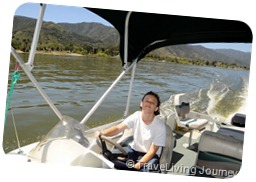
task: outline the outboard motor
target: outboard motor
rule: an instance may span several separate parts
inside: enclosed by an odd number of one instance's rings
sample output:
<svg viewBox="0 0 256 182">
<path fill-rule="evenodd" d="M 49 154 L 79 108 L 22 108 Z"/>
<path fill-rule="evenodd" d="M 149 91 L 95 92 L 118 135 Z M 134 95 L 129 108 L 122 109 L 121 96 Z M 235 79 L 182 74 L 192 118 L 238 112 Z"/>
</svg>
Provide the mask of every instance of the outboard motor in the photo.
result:
<svg viewBox="0 0 256 182">
<path fill-rule="evenodd" d="M 244 114 L 238 113 L 234 115 L 231 120 L 231 124 L 238 127 L 245 127 L 245 125 L 246 115 Z"/>
</svg>

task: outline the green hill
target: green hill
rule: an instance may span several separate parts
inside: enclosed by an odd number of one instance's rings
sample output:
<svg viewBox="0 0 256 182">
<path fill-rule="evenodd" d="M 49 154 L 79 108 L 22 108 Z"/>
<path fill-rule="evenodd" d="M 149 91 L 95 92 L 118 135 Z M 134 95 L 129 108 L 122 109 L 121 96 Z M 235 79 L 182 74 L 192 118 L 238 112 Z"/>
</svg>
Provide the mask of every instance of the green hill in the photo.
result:
<svg viewBox="0 0 256 182">
<path fill-rule="evenodd" d="M 37 49 L 39 51 L 45 51 L 49 52 L 54 51 L 70 52 L 85 55 L 91 54 L 98 55 L 118 56 L 119 52 L 118 53 L 119 44 L 119 35 L 115 28 L 96 23 L 73 23 L 75 24 L 67 23 L 63 23 L 43 22 L 42 28 Z M 229 68 L 236 68 L 249 69 L 250 65 L 250 59 L 251 53 L 247 53 L 234 50 L 218 50 L 208 49 L 202 46 L 190 45 L 180 45 L 176 46 L 171 46 L 152 51 L 147 57 L 149 59 L 165 60 L 177 63 L 202 65 L 213 66 L 219 66 Z M 36 20 L 31 18 L 19 16 L 14 16 L 12 46 L 16 49 L 26 52 L 28 52 L 31 46 L 34 31 L 36 23 Z"/>
</svg>

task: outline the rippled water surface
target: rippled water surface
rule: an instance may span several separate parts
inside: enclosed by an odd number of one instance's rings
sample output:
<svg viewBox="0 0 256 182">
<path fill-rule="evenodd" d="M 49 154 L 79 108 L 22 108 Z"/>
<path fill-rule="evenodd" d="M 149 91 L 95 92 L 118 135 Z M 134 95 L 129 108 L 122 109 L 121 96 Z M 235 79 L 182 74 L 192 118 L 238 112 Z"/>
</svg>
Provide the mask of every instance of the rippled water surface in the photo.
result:
<svg viewBox="0 0 256 182">
<path fill-rule="evenodd" d="M 236 112 L 245 112 L 245 107 L 247 95 L 249 72 L 247 71 L 230 70 L 218 68 L 172 64 L 164 61 L 152 62 L 141 60 L 138 65 L 134 83 L 134 89 L 131 102 L 130 112 L 138 111 L 140 101 L 144 93 L 152 90 L 159 94 L 163 104 L 167 104 L 172 95 L 183 92 L 188 94 L 192 104 L 192 108 L 198 111 L 210 114 L 214 117 L 224 120 L 231 116 Z M 52 100 L 61 113 L 72 117 L 79 121 L 81 121 L 95 103 L 122 71 L 121 61 L 117 59 L 95 58 L 64 56 L 36 55 L 35 62 L 35 66 L 32 72 L 35 77 L 41 86 Z M 16 138 L 14 134 L 12 112 L 16 124 L 19 137 L 22 146 L 37 140 L 46 134 L 48 130 L 54 126 L 59 120 L 20 68 L 21 78 L 15 87 L 11 103 L 13 109 L 8 111 L 4 133 L 4 150 L 7 151 L 17 147 Z M 130 80 L 130 73 L 128 73 L 109 95 L 109 96 L 86 123 L 90 128 L 104 123 L 113 121 L 123 116 L 125 109 Z M 10 69 L 10 74 L 13 72 L 14 64 L 11 60 Z M 26 60 L 28 55 L 22 54 L 22 58 Z"/>
</svg>

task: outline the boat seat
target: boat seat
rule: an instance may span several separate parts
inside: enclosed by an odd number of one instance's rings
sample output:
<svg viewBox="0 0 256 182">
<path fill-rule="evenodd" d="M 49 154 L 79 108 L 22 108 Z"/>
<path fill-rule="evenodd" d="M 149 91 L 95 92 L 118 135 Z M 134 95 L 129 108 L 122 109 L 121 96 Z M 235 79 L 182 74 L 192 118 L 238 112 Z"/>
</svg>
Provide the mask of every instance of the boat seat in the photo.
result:
<svg viewBox="0 0 256 182">
<path fill-rule="evenodd" d="M 193 130 L 201 130 L 207 125 L 208 121 L 207 119 L 201 118 L 193 118 L 188 116 L 190 112 L 190 104 L 187 97 L 183 92 L 182 94 L 178 94 L 174 96 L 174 102 L 176 114 L 176 121 L 177 127 L 185 128 L 186 129 L 190 132 L 188 144 L 185 144 L 186 148 L 188 146 L 191 146 Z"/>
<path fill-rule="evenodd" d="M 174 137 L 172 128 L 169 125 L 165 124 L 166 128 L 166 141 L 165 145 L 162 149 L 159 162 L 160 166 L 160 171 L 157 172 L 165 173 L 170 169 L 171 165 L 171 163 L 173 151 L 175 141 L 175 137 Z M 121 138 L 120 139 L 118 142 L 122 147 L 126 146 L 133 141 L 133 137 L 130 132 L 132 131 L 124 132 L 125 136 Z M 128 133 L 130 134 L 127 134 Z"/>
<path fill-rule="evenodd" d="M 201 136 L 198 147 L 198 151 L 197 158 L 195 163 L 195 167 L 197 170 L 197 175 L 199 176 L 216 177 L 221 178 L 232 177 L 238 173 L 240 169 L 242 161 L 243 144 L 243 140 L 244 132 L 237 130 L 226 128 L 221 128 L 216 132 L 208 131 L 204 131 Z"/>
<path fill-rule="evenodd" d="M 166 125 L 168 125 L 172 131 L 173 141 L 173 148 L 175 148 L 177 143 L 177 136 L 175 132 L 174 133 L 176 126 L 176 115 L 174 111 L 172 112 L 167 116 L 165 121 Z"/>
<path fill-rule="evenodd" d="M 171 163 L 173 151 L 175 141 L 175 137 L 174 137 L 172 128 L 168 125 L 166 123 L 166 142 L 165 147 L 162 148 L 162 150 L 160 158 L 160 171 L 161 173 L 165 173 L 170 169 L 171 165 Z"/>
</svg>

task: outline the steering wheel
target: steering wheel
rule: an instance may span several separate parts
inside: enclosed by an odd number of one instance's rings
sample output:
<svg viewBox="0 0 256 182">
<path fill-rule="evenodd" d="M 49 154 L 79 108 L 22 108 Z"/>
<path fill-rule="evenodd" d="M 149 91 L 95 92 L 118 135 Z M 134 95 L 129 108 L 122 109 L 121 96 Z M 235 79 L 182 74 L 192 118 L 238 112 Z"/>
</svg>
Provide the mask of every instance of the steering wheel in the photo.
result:
<svg viewBox="0 0 256 182">
<path fill-rule="evenodd" d="M 121 153 L 121 156 L 119 153 L 119 156 L 127 158 L 128 156 L 127 152 L 124 149 L 120 144 L 105 136 L 100 135 L 99 137 L 100 143 L 98 143 L 99 147 L 100 145 L 102 149 L 102 152 L 103 156 L 110 160 L 113 160 L 114 158 L 114 156 L 111 151 L 107 149 L 107 147 L 106 142 L 107 142 L 115 146 Z"/>
</svg>

